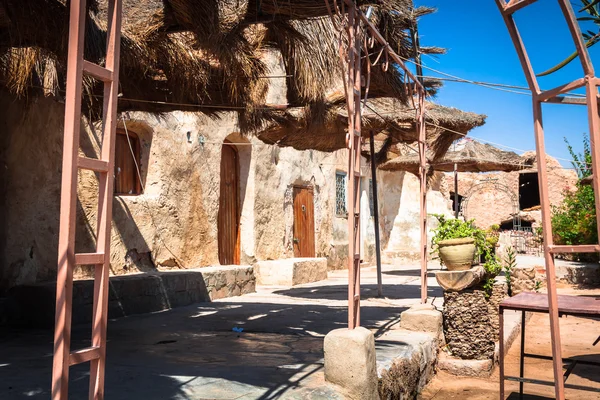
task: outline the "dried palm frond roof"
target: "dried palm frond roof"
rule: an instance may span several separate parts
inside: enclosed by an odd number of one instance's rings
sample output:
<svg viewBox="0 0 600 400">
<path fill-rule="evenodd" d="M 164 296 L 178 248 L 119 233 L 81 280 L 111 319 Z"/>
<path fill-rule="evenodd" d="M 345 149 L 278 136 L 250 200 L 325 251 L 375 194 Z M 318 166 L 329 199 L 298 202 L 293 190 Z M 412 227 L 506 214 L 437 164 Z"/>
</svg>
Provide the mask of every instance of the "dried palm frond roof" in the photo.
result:
<svg viewBox="0 0 600 400">
<path fill-rule="evenodd" d="M 431 169 L 437 171 L 449 172 L 453 171 L 455 163 L 459 172 L 488 172 L 497 171 L 510 172 L 530 168 L 531 164 L 525 159 L 513 152 L 501 150 L 489 144 L 484 144 L 470 138 L 463 138 L 454 145 L 450 147 L 449 151 L 442 157 L 437 159 L 433 158 L 433 152 L 428 152 L 427 156 Z M 391 160 L 380 166 L 380 169 L 390 171 L 405 171 L 418 174 L 419 168 L 419 158 L 417 153 L 413 152 L 412 153 L 400 156 Z"/>
<path fill-rule="evenodd" d="M 344 148 L 347 128 L 347 113 L 345 105 L 341 98 L 324 103 L 289 109 L 280 115 L 277 123 L 258 133 L 257 137 L 267 143 L 293 147 L 298 150 L 313 149 L 323 151 L 333 151 Z M 403 104 L 396 98 L 378 98 L 369 100 L 364 108 L 362 134 L 365 139 L 369 137 L 369 132 L 373 131 L 390 139 L 392 144 L 414 142 L 418 140 L 415 121 L 415 110 L 412 105 Z M 431 103 L 426 104 L 427 140 L 434 154 L 444 154 L 453 141 L 462 135 L 445 130 L 448 129 L 464 134 L 473 128 L 484 124 L 485 116 Z"/>
<path fill-rule="evenodd" d="M 218 0 L 140 0 L 124 2 L 123 18 L 119 106 L 121 110 L 132 109 L 151 111 L 166 111 L 184 108 L 183 104 L 210 105 L 212 112 L 220 108 L 239 107 L 241 116 L 246 118 L 248 129 L 257 129 L 262 123 L 273 120 L 273 114 L 260 109 L 265 103 L 268 81 L 264 76 L 267 72 L 263 59 L 266 48 L 276 48 L 283 56 L 287 75 L 288 99 L 293 106 L 309 106 L 318 108 L 341 75 L 337 50 L 338 37 L 323 0 L 278 1 Z M 62 97 L 64 89 L 67 49 L 68 13 L 67 0 L 3 0 L 0 5 L 0 83 L 18 96 L 33 92 Z M 374 5 L 373 22 L 402 57 L 411 58 L 410 36 L 405 33 L 418 9 L 414 9 L 410 0 L 362 0 L 359 5 Z M 102 64 L 106 45 L 106 0 L 90 0 L 86 21 L 85 59 Z M 377 68 L 372 77 L 372 96 L 393 96 L 405 101 L 406 89 L 401 72 L 396 68 L 389 68 L 387 72 Z M 101 84 L 88 78 L 84 84 L 88 108 L 98 110 L 101 103 Z M 424 51 L 439 52 L 438 48 L 424 49 Z"/>
</svg>

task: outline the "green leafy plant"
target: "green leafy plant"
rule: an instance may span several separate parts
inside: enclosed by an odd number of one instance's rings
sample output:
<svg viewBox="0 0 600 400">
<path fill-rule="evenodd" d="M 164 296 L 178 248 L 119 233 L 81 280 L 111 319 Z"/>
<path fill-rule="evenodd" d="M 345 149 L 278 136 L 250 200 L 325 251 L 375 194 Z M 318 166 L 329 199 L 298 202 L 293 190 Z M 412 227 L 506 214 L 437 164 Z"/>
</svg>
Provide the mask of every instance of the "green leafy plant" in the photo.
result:
<svg viewBox="0 0 600 400">
<path fill-rule="evenodd" d="M 598 243 L 597 224 L 596 217 L 594 191 L 592 186 L 578 184 L 575 191 L 565 191 L 563 201 L 558 205 L 552 207 L 552 223 L 554 243 L 561 245 L 570 245 L 593 244 Z M 573 160 L 573 165 L 580 179 L 591 175 L 591 155 L 589 141 L 584 138 L 584 154 L 576 154 L 567 140 L 565 139 L 569 151 Z M 598 257 L 597 253 L 575 254 L 570 255 L 573 259 L 581 261 L 596 261 Z"/>
<path fill-rule="evenodd" d="M 505 274 L 505 279 L 506 279 L 508 295 L 511 296 L 513 295 L 512 286 L 512 271 L 517 267 L 516 258 L 516 254 L 511 245 L 506 249 L 506 253 L 504 257 L 504 261 L 503 270 Z"/>
<path fill-rule="evenodd" d="M 534 284 L 534 290 L 535 292 L 539 292 L 542 286 L 542 281 L 540 280 L 536 280 Z"/>
<path fill-rule="evenodd" d="M 485 233 L 474 225 L 474 220 L 464 221 L 460 219 L 452 218 L 448 218 L 441 214 L 432 214 L 438 221 L 438 226 L 433 230 L 434 234 L 432 240 L 432 248 L 431 253 L 439 259 L 439 242 L 444 240 L 464 238 L 472 238 L 475 240 L 476 252 L 477 255 L 484 254 L 484 251 L 487 246 Z"/>
<path fill-rule="evenodd" d="M 438 214 L 433 214 L 439 223 L 438 227 L 434 230 L 434 235 L 432 239 L 432 253 L 439 259 L 439 242 L 447 239 L 472 238 L 475 240 L 476 252 L 476 256 L 482 256 L 483 260 L 483 267 L 486 275 L 483 287 L 487 297 L 491 295 L 496 277 L 502 270 L 502 266 L 499 259 L 495 254 L 495 247 L 498 240 L 497 235 L 499 227 L 490 227 L 487 231 L 477 228 L 474 224 L 474 220 L 464 221 L 460 219 L 451 218 Z"/>
</svg>

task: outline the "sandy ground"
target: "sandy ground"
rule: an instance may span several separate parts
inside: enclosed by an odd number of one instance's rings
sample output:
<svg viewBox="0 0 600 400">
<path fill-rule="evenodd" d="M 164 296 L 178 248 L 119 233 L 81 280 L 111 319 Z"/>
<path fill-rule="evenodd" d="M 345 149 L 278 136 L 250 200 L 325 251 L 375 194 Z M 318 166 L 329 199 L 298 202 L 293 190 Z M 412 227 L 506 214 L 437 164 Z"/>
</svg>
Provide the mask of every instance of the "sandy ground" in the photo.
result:
<svg viewBox="0 0 600 400">
<path fill-rule="evenodd" d="M 423 400 L 461 399 L 478 400 L 499 399 L 499 375 L 497 367 L 492 376 L 486 379 L 456 377 L 440 371 L 419 397 Z M 593 347 L 594 342 L 600 334 L 600 321 L 596 320 L 571 317 L 563 317 L 560 321 L 563 357 L 574 357 L 581 360 L 600 362 L 600 343 Z M 534 314 L 526 325 L 526 353 L 551 355 L 549 325 L 548 315 Z M 588 386 L 600 389 L 600 367 L 577 365 L 568 379 L 569 384 Z M 551 361 L 527 358 L 525 365 L 525 377 L 553 381 L 553 370 Z M 525 384 L 523 399 L 539 400 L 555 398 L 553 387 Z M 506 358 L 506 375 L 519 376 L 520 341 L 516 340 Z M 600 399 L 600 393 L 589 392 L 567 389 L 565 393 L 567 399 Z M 583 290 L 561 285 L 560 294 L 593 295 L 600 296 L 600 290 Z M 517 382 L 506 382 L 506 394 L 509 399 L 519 399 L 519 388 Z"/>
</svg>

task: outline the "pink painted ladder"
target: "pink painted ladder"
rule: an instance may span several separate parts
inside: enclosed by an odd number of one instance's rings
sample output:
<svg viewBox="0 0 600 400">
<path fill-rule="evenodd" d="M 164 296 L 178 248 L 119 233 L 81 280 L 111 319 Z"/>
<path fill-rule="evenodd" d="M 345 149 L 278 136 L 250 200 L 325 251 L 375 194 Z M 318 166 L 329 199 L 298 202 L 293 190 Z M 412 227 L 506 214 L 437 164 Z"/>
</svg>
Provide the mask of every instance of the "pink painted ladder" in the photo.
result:
<svg viewBox="0 0 600 400">
<path fill-rule="evenodd" d="M 596 216 L 600 229 L 600 188 L 599 184 L 600 158 L 600 117 L 598 113 L 598 88 L 599 80 L 595 76 L 594 69 L 571 4 L 566 0 L 558 0 L 559 4 L 568 26 L 584 71 L 585 77 L 546 91 L 541 91 L 524 45 L 512 15 L 519 10 L 535 2 L 537 0 L 495 0 L 506 24 L 526 77 L 533 100 L 534 129 L 535 133 L 538 174 L 542 212 L 542 223 L 544 234 L 544 252 L 546 268 L 551 341 L 553 358 L 555 395 L 557 399 L 564 400 L 564 383 L 562 371 L 562 355 L 555 273 L 554 253 L 563 253 L 600 252 L 600 245 L 561 246 L 553 244 L 550 206 L 542 114 L 542 103 L 580 104 L 587 105 L 591 147 Z M 586 87 L 586 103 L 573 101 L 573 98 L 563 97 L 566 93 L 582 87 Z M 504 366 L 500 362 L 500 398 L 504 400 Z"/>
<path fill-rule="evenodd" d="M 70 0 L 70 20 L 66 91 L 60 220 L 57 281 L 56 316 L 52 386 L 52 400 L 64 400 L 68 399 L 69 366 L 90 361 L 89 399 L 103 399 L 106 352 L 106 331 L 107 323 L 113 186 L 114 154 L 116 131 L 121 18 L 122 0 L 108 0 L 107 51 L 105 68 L 84 60 L 84 35 L 87 10 L 85 0 Z M 100 160 L 79 156 L 79 148 L 81 125 L 81 109 L 82 79 L 84 74 L 104 82 L 103 127 L 103 137 Z M 96 253 L 75 253 L 77 184 L 79 169 L 93 170 L 99 174 L 99 193 Z M 73 272 L 76 265 L 95 265 L 95 273 L 91 346 L 73 351 L 70 350 L 73 285 Z"/>
<path fill-rule="evenodd" d="M 349 274 L 348 289 L 349 306 L 348 311 L 348 328 L 353 329 L 360 326 L 360 266 L 361 262 L 360 247 L 360 188 L 361 176 L 360 172 L 362 141 L 361 130 L 361 44 L 358 38 L 360 25 L 355 6 L 350 6 L 348 12 L 348 75 L 347 80 L 348 134 L 347 146 L 348 150 L 348 173 L 349 179 L 348 200 L 348 270 Z"/>
</svg>

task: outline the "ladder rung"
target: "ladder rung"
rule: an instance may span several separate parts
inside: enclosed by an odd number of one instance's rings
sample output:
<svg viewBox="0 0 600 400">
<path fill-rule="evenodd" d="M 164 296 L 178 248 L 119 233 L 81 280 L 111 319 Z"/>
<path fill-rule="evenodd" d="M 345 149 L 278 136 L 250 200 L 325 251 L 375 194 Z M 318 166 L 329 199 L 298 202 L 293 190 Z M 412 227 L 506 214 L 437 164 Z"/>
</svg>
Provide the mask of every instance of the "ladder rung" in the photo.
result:
<svg viewBox="0 0 600 400">
<path fill-rule="evenodd" d="M 104 253 L 80 253 L 75 255 L 75 261 L 76 265 L 94 265 L 103 264 L 105 260 L 105 256 Z"/>
<path fill-rule="evenodd" d="M 91 347 L 85 348 L 71 352 L 69 358 L 69 364 L 70 366 L 83 363 L 100 358 L 100 347 Z"/>
<path fill-rule="evenodd" d="M 87 74 L 95 78 L 104 82 L 113 82 L 113 72 L 96 64 L 83 60 L 83 71 Z"/>
<path fill-rule="evenodd" d="M 548 247 L 551 253 L 587 253 L 600 252 L 600 245 L 577 245 L 573 246 L 567 245 L 553 245 Z"/>
<path fill-rule="evenodd" d="M 511 14 L 537 1 L 535 0 L 518 0 L 510 2 L 513 3 L 505 6 L 504 7 L 504 13 L 507 14 Z"/>
<path fill-rule="evenodd" d="M 108 172 L 108 162 L 102 160 L 85 157 L 78 157 L 78 168 L 86 169 L 98 172 L 104 172 L 104 173 Z"/>
</svg>

